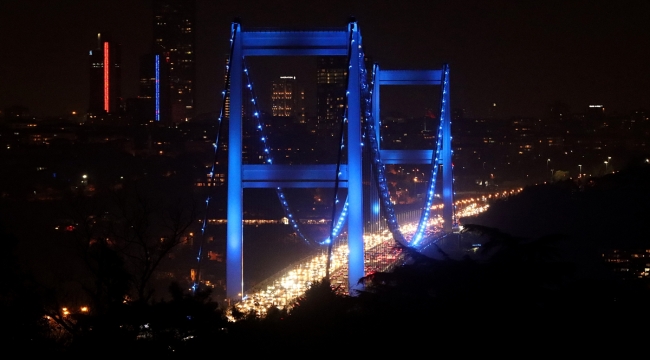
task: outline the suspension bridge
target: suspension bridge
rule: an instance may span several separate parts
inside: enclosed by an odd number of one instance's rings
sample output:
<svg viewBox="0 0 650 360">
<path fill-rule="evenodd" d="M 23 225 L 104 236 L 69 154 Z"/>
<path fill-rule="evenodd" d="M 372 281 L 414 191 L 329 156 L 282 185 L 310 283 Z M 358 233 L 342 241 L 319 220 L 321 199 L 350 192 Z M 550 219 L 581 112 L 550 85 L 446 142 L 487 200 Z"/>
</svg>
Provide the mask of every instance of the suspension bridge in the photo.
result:
<svg viewBox="0 0 650 360">
<path fill-rule="evenodd" d="M 237 302 L 246 297 L 243 272 L 243 193 L 246 188 L 273 188 L 293 231 L 303 241 L 322 250 L 308 259 L 268 280 L 261 291 L 271 292 L 283 300 L 275 305 L 287 305 L 305 289 L 304 278 L 318 280 L 327 277 L 340 283 L 351 295 L 363 286 L 357 282 L 370 271 L 387 270 L 399 256 L 400 248 L 417 249 L 452 232 L 456 224 L 453 187 L 449 76 L 449 65 L 437 69 L 415 70 L 385 70 L 375 63 L 367 70 L 360 29 L 357 22 L 353 20 L 339 30 L 317 31 L 245 30 L 238 21 L 231 24 L 230 51 L 217 135 L 213 146 L 216 160 L 221 138 L 227 136 L 227 160 L 226 297 Z M 247 58 L 259 56 L 344 56 L 347 60 L 345 106 L 339 120 L 340 135 L 337 150 L 337 162 L 331 164 L 287 165 L 274 162 L 264 121 L 251 79 L 255 76 L 247 66 Z M 392 85 L 430 85 L 440 87 L 440 115 L 433 127 L 437 129 L 434 147 L 422 150 L 382 150 L 379 114 L 381 109 L 380 94 L 382 87 Z M 386 176 L 386 164 L 427 164 L 431 169 L 418 222 L 406 224 L 400 222 L 392 201 Z M 330 234 L 325 239 L 314 239 L 306 236 L 285 192 L 288 188 L 334 188 Z M 255 122 L 257 137 L 263 150 L 262 164 L 247 164 L 242 161 L 244 120 Z M 198 288 L 203 244 L 198 254 L 199 272 L 194 287 Z M 244 101 L 250 101 L 253 109 L 249 114 L 244 114 Z M 229 118 L 224 117 L 227 98 L 229 102 Z M 201 231 L 205 233 L 207 222 L 207 210 Z M 431 209 L 438 209 L 442 216 L 434 216 Z M 228 126 L 227 134 L 221 129 L 227 120 Z M 341 189 L 347 189 L 345 198 L 339 194 Z M 441 204 L 433 204 L 436 197 L 441 199 Z M 214 160 L 210 175 L 215 175 Z M 442 189 L 440 194 L 434 193 L 437 188 Z M 439 176 L 441 184 L 435 185 Z M 206 206 L 211 204 L 208 196 Z"/>
</svg>

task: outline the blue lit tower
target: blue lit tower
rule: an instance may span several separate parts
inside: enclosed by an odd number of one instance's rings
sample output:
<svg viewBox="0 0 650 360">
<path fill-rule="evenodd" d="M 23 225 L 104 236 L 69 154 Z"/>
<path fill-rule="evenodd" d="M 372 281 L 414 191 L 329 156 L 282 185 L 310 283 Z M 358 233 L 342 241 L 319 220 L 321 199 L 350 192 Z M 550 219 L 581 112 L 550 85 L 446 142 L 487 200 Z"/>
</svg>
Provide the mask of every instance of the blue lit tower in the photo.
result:
<svg viewBox="0 0 650 360">
<path fill-rule="evenodd" d="M 382 150 L 378 141 L 377 144 L 383 164 L 431 164 L 432 166 L 429 192 L 421 218 L 419 227 L 410 243 L 414 247 L 422 238 L 424 227 L 429 216 L 429 211 L 425 208 L 431 205 L 437 172 L 442 171 L 442 191 L 444 230 L 449 232 L 455 224 L 453 198 L 453 176 L 451 122 L 449 81 L 449 66 L 445 65 L 441 70 L 383 70 L 376 64 L 374 68 L 374 80 L 372 98 L 372 110 L 376 140 L 380 138 L 379 128 L 380 98 L 380 86 L 401 85 L 441 85 L 440 120 L 436 148 L 432 150 Z"/>
<path fill-rule="evenodd" d="M 195 0 L 153 0 L 153 36 L 154 52 L 161 55 L 160 62 L 166 64 L 168 70 L 166 76 L 166 85 L 160 91 L 168 94 L 169 100 L 170 118 L 172 122 L 178 122 L 190 120 L 194 114 L 195 90 L 195 28 Z"/>
<path fill-rule="evenodd" d="M 138 119 L 145 122 L 165 122 L 170 120 L 169 105 L 169 92 L 164 90 L 168 88 L 168 66 L 166 62 L 162 61 L 162 54 L 148 54 L 141 57 L 140 62 L 140 94 L 138 97 Z"/>
<path fill-rule="evenodd" d="M 248 84 L 243 84 L 244 58 L 251 56 L 346 56 L 350 59 L 347 98 L 348 107 L 347 142 L 346 146 L 348 165 L 340 169 L 341 187 L 348 187 L 349 205 L 348 214 L 348 274 L 350 292 L 358 288 L 357 280 L 365 275 L 364 271 L 362 158 L 361 95 L 360 52 L 361 36 L 356 22 L 351 22 L 346 29 L 338 31 L 243 31 L 239 23 L 232 23 L 232 59 L 230 65 L 230 114 L 228 132 L 228 196 L 227 251 L 227 298 L 236 299 L 242 297 L 244 288 L 243 279 L 242 247 L 243 241 L 243 188 L 318 187 L 333 187 L 336 180 L 336 165 L 306 165 L 298 166 L 269 164 L 257 165 L 242 165 L 242 118 L 243 90 Z"/>
</svg>

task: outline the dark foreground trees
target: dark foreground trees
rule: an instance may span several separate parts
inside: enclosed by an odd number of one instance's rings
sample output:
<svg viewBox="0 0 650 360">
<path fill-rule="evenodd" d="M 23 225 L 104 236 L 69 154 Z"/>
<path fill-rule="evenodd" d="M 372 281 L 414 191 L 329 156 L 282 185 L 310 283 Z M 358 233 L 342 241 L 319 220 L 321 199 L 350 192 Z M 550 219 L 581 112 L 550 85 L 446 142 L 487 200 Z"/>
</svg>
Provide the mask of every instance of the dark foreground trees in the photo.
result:
<svg viewBox="0 0 650 360">
<path fill-rule="evenodd" d="M 630 329 L 649 320 L 643 310 L 650 297 L 646 287 L 599 279 L 577 279 L 573 276 L 575 268 L 555 257 L 541 256 L 548 253 L 546 247 L 527 240 L 510 239 L 500 242 L 509 235 L 479 226 L 471 231 L 491 232 L 499 237 L 488 240 L 484 257 L 435 260 L 413 253 L 409 262 L 389 273 L 376 273 L 364 278 L 365 290 L 353 297 L 338 295 L 328 282 L 315 283 L 289 312 L 273 308 L 265 319 L 244 313 L 238 322 L 228 322 L 223 309 L 210 299 L 210 293 L 188 294 L 177 285 L 170 286 L 171 300 L 155 302 L 130 302 L 116 306 L 104 314 L 74 315 L 56 322 L 65 321 L 66 330 L 60 340 L 47 343 L 47 335 L 39 341 L 47 351 L 78 355 L 100 353 L 110 355 L 138 354 L 186 356 L 239 349 L 248 354 L 263 353 L 271 349 L 316 348 L 324 343 L 335 344 L 359 341 L 361 348 L 375 351 L 411 343 L 429 346 L 428 340 L 443 344 L 473 343 L 492 341 L 521 341 L 538 346 L 555 346 L 579 335 L 598 338 L 622 329 Z M 498 242 L 494 247 L 489 245 L 491 241 Z M 37 329 L 31 334 L 38 335 Z"/>
<path fill-rule="evenodd" d="M 68 353 L 81 355 L 95 352 L 97 348 L 104 349 L 103 353 L 114 355 L 188 355 L 199 354 L 212 346 L 216 342 L 222 341 L 227 332 L 227 321 L 222 310 L 216 302 L 211 299 L 209 290 L 192 294 L 184 292 L 178 284 L 173 283 L 170 287 L 171 300 L 147 303 L 143 302 L 127 303 L 115 308 L 109 314 L 80 316 L 69 320 L 74 326 L 70 343 L 64 350 Z"/>
<path fill-rule="evenodd" d="M 69 202 L 68 215 L 76 225 L 74 230 L 66 240 L 71 244 L 77 256 L 83 264 L 82 269 L 88 276 L 79 280 L 92 301 L 95 309 L 101 310 L 107 302 L 122 301 L 126 298 L 147 303 L 155 293 L 154 277 L 187 235 L 188 229 L 196 219 L 196 204 L 189 200 L 184 201 L 179 198 L 159 198 L 147 191 L 147 183 L 141 184 L 136 182 L 125 186 L 118 190 L 108 189 L 101 194 L 93 197 L 73 196 Z"/>
<path fill-rule="evenodd" d="M 354 345 L 357 350 L 377 350 L 396 349 L 406 354 L 415 349 L 453 349 L 460 352 L 479 343 L 493 349 L 519 349 L 521 355 L 536 354 L 535 349 L 558 348 L 565 345 L 593 350 L 607 344 L 621 344 L 621 335 L 625 335 L 634 347 L 635 337 L 650 321 L 645 309 L 650 299 L 650 291 L 646 279 L 622 279 L 605 267 L 596 272 L 592 266 L 602 260 L 601 255 L 587 246 L 605 244 L 601 240 L 591 243 L 583 237 L 574 243 L 576 231 L 567 233 L 553 231 L 548 223 L 546 232 L 539 231 L 533 236 L 517 235 L 485 225 L 466 225 L 464 236 L 475 236 L 482 245 L 476 254 L 435 260 L 413 252 L 407 262 L 390 273 L 374 273 L 363 279 L 365 290 L 353 297 L 337 295 L 327 282 L 315 283 L 290 311 L 271 309 L 263 320 L 252 314 L 242 314 L 237 322 L 227 322 L 223 310 L 205 293 L 190 295 L 174 284 L 170 289 L 170 301 L 110 301 L 107 310 L 64 318 L 49 314 L 63 329 L 61 338 L 54 338 L 43 320 L 49 305 L 47 293 L 39 292 L 26 274 L 15 274 L 4 280 L 8 286 L 2 288 L 3 315 L 19 309 L 26 317 L 16 316 L 5 322 L 18 329 L 10 339 L 16 344 L 37 344 L 48 353 L 57 351 L 75 354 L 111 354 L 190 355 L 238 351 L 243 354 L 296 351 L 303 349 L 346 354 L 350 342 L 359 341 Z M 627 180 L 608 179 L 593 182 L 591 190 L 563 184 L 547 193 L 525 195 L 541 201 L 556 196 L 570 211 L 562 210 L 561 215 L 589 213 L 601 220 L 608 217 L 592 209 L 577 210 L 580 204 L 590 207 L 606 199 L 612 211 L 621 212 L 621 208 L 615 206 L 626 189 L 634 189 L 635 199 L 647 199 L 647 174 L 636 172 Z M 533 224 L 554 214 L 543 213 L 534 201 L 524 205 L 516 199 L 500 204 L 502 215 L 510 213 L 520 227 L 522 218 L 514 216 L 521 213 L 533 213 Z M 640 226 L 636 234 L 631 227 L 623 229 L 626 236 L 643 235 L 646 227 Z M 122 273 L 106 266 L 107 278 L 119 279 Z M 643 208 L 630 210 L 635 218 L 647 213 L 648 207 Z M 644 244 L 648 238 L 637 237 L 634 245 Z M 583 232 L 595 236 L 594 229 L 583 228 Z M 508 211 L 505 207 L 511 203 L 518 211 Z M 587 260 L 574 256 L 577 249 Z M 587 222 L 583 219 L 576 223 L 583 227 Z M 624 202 L 635 203 L 628 196 Z"/>
</svg>

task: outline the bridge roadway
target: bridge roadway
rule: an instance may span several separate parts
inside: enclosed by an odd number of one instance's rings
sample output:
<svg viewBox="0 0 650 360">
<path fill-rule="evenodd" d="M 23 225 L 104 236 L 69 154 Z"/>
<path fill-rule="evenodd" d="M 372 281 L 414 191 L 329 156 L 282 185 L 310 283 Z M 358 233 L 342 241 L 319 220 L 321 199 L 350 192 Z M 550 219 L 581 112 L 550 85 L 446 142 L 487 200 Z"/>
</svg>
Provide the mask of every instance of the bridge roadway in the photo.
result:
<svg viewBox="0 0 650 360">
<path fill-rule="evenodd" d="M 277 274 L 268 280 L 247 292 L 242 300 L 235 305 L 238 310 L 247 313 L 252 310 L 256 311 L 259 315 L 264 316 L 268 307 L 275 306 L 280 308 L 291 307 L 295 300 L 305 292 L 313 282 L 321 280 L 325 277 L 327 256 L 325 250 L 309 257 Z M 401 251 L 396 248 L 392 235 L 387 229 L 378 234 L 364 235 L 365 251 L 365 273 L 388 270 L 396 261 L 400 259 Z M 333 246 L 331 264 L 332 268 L 331 275 L 332 285 L 337 287 L 338 292 L 347 294 L 347 277 L 348 247 L 346 242 L 342 242 Z M 409 224 L 401 229 L 409 228 L 411 234 L 416 230 L 417 224 Z M 438 222 L 440 218 L 434 218 L 431 223 Z"/>
<path fill-rule="evenodd" d="M 256 286 L 247 291 L 242 301 L 234 305 L 241 312 L 247 313 L 254 311 L 260 316 L 264 316 L 269 307 L 290 308 L 298 297 L 302 296 L 312 283 L 325 278 L 327 256 L 324 250 L 287 267 Z M 403 250 L 396 246 L 391 233 L 387 229 L 378 234 L 364 235 L 365 253 L 365 274 L 380 271 L 387 271 L 399 264 L 403 258 Z M 348 246 L 344 241 L 334 246 L 332 252 L 332 262 L 331 281 L 339 293 L 347 294 L 347 276 Z M 459 219 L 473 216 L 488 209 L 488 199 L 510 195 L 515 192 L 502 193 L 471 199 L 456 201 L 457 215 Z M 438 216 L 432 218 L 429 222 L 429 232 L 424 238 L 435 239 L 442 234 L 442 218 Z M 411 223 L 401 226 L 401 230 L 408 239 L 416 231 L 417 223 Z M 422 248 L 430 245 L 430 241 L 421 243 Z"/>
</svg>

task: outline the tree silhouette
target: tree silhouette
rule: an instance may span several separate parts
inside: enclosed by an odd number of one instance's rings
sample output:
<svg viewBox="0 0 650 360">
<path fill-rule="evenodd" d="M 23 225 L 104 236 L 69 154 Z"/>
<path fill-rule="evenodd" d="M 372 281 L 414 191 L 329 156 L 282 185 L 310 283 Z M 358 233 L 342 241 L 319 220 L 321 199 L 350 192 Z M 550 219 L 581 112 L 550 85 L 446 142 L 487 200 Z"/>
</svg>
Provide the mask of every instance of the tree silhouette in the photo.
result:
<svg viewBox="0 0 650 360">
<path fill-rule="evenodd" d="M 155 273 L 170 254 L 180 243 L 189 227 L 195 219 L 196 214 L 193 202 L 182 202 L 178 200 L 160 199 L 143 193 L 137 183 L 116 191 L 107 191 L 99 198 L 75 197 L 71 202 L 70 216 L 77 225 L 73 233 L 75 248 L 93 279 L 94 285 L 83 285 L 94 301 L 94 310 L 99 311 L 105 307 L 105 302 L 120 303 L 127 298 L 148 303 L 154 292 L 152 280 Z"/>
</svg>

